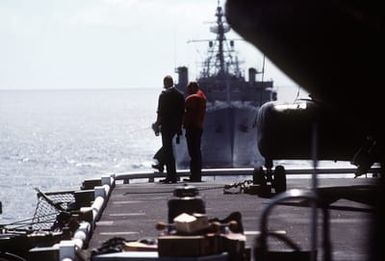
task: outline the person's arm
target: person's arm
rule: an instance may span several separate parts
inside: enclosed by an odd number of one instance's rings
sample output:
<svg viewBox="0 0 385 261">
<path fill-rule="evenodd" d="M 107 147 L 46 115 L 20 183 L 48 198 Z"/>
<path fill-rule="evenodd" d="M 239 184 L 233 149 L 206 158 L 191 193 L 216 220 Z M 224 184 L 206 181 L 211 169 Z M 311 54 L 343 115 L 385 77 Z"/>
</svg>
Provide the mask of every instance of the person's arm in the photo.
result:
<svg viewBox="0 0 385 261">
<path fill-rule="evenodd" d="M 162 115 L 164 115 L 164 94 L 163 91 L 159 96 L 158 101 L 157 116 L 156 123 L 159 127 L 161 125 L 162 119 Z"/>
<path fill-rule="evenodd" d="M 192 96 L 191 96 L 186 99 L 184 118 L 184 126 L 186 127 L 190 127 L 194 126 L 194 119 L 196 116 L 197 115 L 193 115 L 197 112 L 197 100 Z"/>
<path fill-rule="evenodd" d="M 178 118 L 179 122 L 177 124 L 178 129 L 177 130 L 177 135 L 182 135 L 183 122 L 185 111 L 185 101 L 183 95 L 181 95 L 179 101 L 178 109 L 180 114 Z"/>
<path fill-rule="evenodd" d="M 158 100 L 158 104 L 157 111 L 156 110 L 157 116 L 156 121 L 152 124 L 152 128 L 156 136 L 158 136 L 160 132 L 161 126 L 161 121 L 162 123 L 161 116 L 162 114 L 163 116 L 164 98 L 163 91 L 159 96 Z"/>
</svg>

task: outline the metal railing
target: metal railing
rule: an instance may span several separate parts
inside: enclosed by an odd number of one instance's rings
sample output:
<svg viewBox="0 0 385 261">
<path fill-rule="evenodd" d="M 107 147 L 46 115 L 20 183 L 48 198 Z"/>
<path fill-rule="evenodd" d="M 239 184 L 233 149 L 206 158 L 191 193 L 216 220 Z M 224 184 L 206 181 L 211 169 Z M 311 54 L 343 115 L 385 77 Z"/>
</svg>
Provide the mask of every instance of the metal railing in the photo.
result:
<svg viewBox="0 0 385 261">
<path fill-rule="evenodd" d="M 202 177 L 215 177 L 238 176 L 248 176 L 252 177 L 255 170 L 254 168 L 221 168 L 216 169 L 202 169 Z M 129 172 L 119 173 L 115 174 L 115 180 L 122 180 L 126 183 L 129 183 L 130 180 L 141 179 L 148 179 L 149 182 L 154 182 L 155 178 L 162 178 L 167 177 L 165 173 L 146 171 L 140 172 L 137 171 L 133 172 Z M 317 174 L 327 175 L 344 174 L 349 174 L 354 175 L 356 168 L 317 168 Z M 312 175 L 313 168 L 297 168 L 295 169 L 285 169 L 286 175 Z M 177 173 L 180 178 L 187 177 L 190 175 L 189 170 L 179 170 Z M 368 174 L 380 174 L 380 167 L 376 167 L 369 169 Z"/>
</svg>

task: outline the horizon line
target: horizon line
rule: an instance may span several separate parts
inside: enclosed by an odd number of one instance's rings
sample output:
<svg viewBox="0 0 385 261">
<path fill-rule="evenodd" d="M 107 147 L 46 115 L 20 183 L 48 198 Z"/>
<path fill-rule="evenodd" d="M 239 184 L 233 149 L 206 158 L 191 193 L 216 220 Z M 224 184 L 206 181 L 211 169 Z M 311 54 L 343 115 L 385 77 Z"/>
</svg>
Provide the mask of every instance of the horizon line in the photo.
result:
<svg viewBox="0 0 385 261">
<path fill-rule="evenodd" d="M 108 90 L 125 90 L 144 89 L 156 89 L 161 87 L 117 87 L 111 88 L 103 87 L 105 88 L 98 87 L 94 87 L 92 88 L 0 88 L 0 91 L 83 91 Z"/>
</svg>

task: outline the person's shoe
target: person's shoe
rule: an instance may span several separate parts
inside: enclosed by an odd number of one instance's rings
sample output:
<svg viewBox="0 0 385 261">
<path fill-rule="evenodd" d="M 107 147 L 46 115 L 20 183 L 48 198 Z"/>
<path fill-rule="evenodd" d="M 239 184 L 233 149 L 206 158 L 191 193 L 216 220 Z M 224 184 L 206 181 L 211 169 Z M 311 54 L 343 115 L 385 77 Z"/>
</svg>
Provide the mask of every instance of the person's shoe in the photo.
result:
<svg viewBox="0 0 385 261">
<path fill-rule="evenodd" d="M 163 179 L 159 181 L 160 183 L 167 184 L 173 184 L 177 183 L 177 179 L 173 179 L 165 178 L 167 179 Z"/>
<path fill-rule="evenodd" d="M 187 178 L 183 179 L 183 181 L 188 182 L 202 182 L 202 180 L 201 179 L 193 178 Z"/>
<path fill-rule="evenodd" d="M 158 163 L 159 164 L 152 164 L 152 168 L 156 169 L 161 173 L 163 173 L 164 169 L 164 166 Z"/>
</svg>

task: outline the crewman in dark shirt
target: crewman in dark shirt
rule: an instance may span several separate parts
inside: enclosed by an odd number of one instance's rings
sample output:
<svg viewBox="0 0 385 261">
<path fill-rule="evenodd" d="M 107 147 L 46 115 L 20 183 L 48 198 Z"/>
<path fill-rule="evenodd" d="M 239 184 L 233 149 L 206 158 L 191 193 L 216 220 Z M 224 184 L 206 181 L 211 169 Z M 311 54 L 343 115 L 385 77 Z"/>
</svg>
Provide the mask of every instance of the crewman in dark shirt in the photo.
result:
<svg viewBox="0 0 385 261">
<path fill-rule="evenodd" d="M 175 135 L 179 137 L 182 133 L 182 124 L 184 109 L 184 97 L 182 93 L 174 87 L 174 85 L 172 77 L 168 75 L 163 80 L 165 90 L 159 95 L 157 115 L 157 120 L 155 124 L 160 131 L 162 138 L 162 149 L 167 172 L 166 179 L 160 181 L 166 183 L 176 183 L 177 181 L 175 159 L 174 155 L 172 142 Z"/>
<path fill-rule="evenodd" d="M 190 157 L 190 178 L 185 181 L 196 182 L 201 182 L 202 157 L 201 154 L 201 138 L 203 131 L 203 127 L 206 109 L 206 98 L 203 92 L 199 87 L 197 82 L 194 81 L 189 83 L 187 87 L 187 91 L 188 95 L 185 101 L 185 112 L 183 120 L 183 126 L 186 130 L 186 138 L 188 150 Z"/>
</svg>

